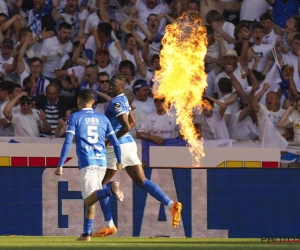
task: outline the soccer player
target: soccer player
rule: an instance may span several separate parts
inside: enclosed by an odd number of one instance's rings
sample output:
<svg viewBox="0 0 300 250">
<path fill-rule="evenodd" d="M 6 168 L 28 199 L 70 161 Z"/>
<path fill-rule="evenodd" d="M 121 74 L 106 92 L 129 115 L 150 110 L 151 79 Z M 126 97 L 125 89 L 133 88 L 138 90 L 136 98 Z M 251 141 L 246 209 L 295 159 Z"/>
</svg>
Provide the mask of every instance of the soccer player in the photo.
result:
<svg viewBox="0 0 300 250">
<path fill-rule="evenodd" d="M 78 107 L 80 111 L 71 114 L 68 121 L 65 140 L 61 151 L 60 160 L 57 168 L 54 173 L 57 175 L 62 175 L 62 168 L 69 152 L 71 148 L 73 136 L 75 135 L 76 145 L 76 151 L 78 159 L 78 165 L 80 172 L 80 181 L 82 196 L 86 205 L 83 234 L 77 239 L 83 241 L 90 241 L 90 235 L 92 230 L 95 214 L 95 203 L 99 200 L 114 194 L 119 201 L 123 201 L 124 198 L 123 193 L 119 188 L 119 182 L 113 182 L 111 187 L 103 188 L 102 190 L 102 181 L 106 171 L 106 158 L 105 137 L 107 136 L 113 146 L 115 155 L 117 159 L 115 162 L 116 168 L 122 168 L 121 159 L 121 151 L 120 146 L 111 124 L 107 118 L 103 115 L 94 111 L 92 107 L 94 103 L 94 93 L 89 89 L 84 89 L 79 92 L 77 100 Z"/>
<path fill-rule="evenodd" d="M 134 119 L 127 99 L 123 92 L 125 84 L 129 82 L 123 74 L 115 74 L 110 80 L 108 94 L 112 97 L 105 111 L 105 114 L 110 121 L 118 139 L 122 150 L 122 165 L 126 170 L 127 173 L 138 187 L 149 193 L 149 194 L 169 208 L 172 214 L 172 224 L 175 228 L 180 222 L 181 218 L 180 214 L 182 209 L 182 204 L 179 202 L 174 202 L 161 190 L 159 186 L 146 178 L 140 161 L 137 155 L 137 147 L 135 141 L 129 133 L 131 127 L 135 125 Z M 101 200 L 100 203 L 104 216 L 105 222 L 105 226 L 99 231 L 93 234 L 94 237 L 104 237 L 108 235 L 114 234 L 118 231 L 113 222 L 112 217 L 109 197 Z M 111 148 L 107 148 L 107 170 L 104 178 L 102 182 L 103 187 L 109 186 L 109 180 L 113 177 L 117 170 L 116 165 L 117 160 L 113 153 Z"/>
</svg>

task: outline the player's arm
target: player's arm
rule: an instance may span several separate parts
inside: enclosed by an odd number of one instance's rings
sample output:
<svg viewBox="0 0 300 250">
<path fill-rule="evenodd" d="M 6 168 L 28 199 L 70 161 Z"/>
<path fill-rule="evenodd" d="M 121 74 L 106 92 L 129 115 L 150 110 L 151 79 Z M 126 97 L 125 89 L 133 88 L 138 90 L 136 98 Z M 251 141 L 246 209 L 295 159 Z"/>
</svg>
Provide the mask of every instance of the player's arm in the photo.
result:
<svg viewBox="0 0 300 250">
<path fill-rule="evenodd" d="M 62 148 L 59 162 L 56 171 L 55 169 L 55 174 L 58 175 L 62 175 L 62 168 L 66 160 L 71 148 L 72 145 L 73 135 L 74 137 L 73 133 L 67 131 L 64 143 Z"/>
<path fill-rule="evenodd" d="M 136 126 L 136 122 L 134 117 L 133 114 L 132 110 L 130 108 L 128 119 L 130 126 L 131 129 Z"/>
<path fill-rule="evenodd" d="M 121 148 L 118 140 L 115 133 L 114 133 L 112 129 L 112 132 L 107 136 L 110 142 L 114 149 L 114 152 L 116 156 L 117 160 L 117 165 L 116 163 L 117 169 L 121 170 L 122 168 L 122 163 L 121 152 Z"/>
<path fill-rule="evenodd" d="M 117 118 L 121 125 L 122 126 L 118 132 L 116 133 L 116 137 L 119 138 L 123 136 L 131 130 L 131 127 L 126 113 L 123 113 L 118 116 L 117 117 Z"/>
</svg>

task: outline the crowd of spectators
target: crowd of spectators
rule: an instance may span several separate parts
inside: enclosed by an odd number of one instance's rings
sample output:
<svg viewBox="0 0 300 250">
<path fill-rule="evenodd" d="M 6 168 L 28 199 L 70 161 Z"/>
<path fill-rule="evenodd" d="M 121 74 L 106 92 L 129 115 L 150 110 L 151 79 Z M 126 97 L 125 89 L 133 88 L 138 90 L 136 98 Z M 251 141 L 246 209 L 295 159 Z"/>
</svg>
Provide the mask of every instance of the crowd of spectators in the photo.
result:
<svg viewBox="0 0 300 250">
<path fill-rule="evenodd" d="M 173 23 L 184 11 L 197 11 L 207 29 L 207 53 L 205 59 L 205 70 L 207 74 L 207 87 L 203 96 L 204 102 L 199 103 L 202 113 L 194 112 L 194 126 L 201 131 L 201 138 L 208 139 L 262 140 L 266 126 L 274 126 L 280 135 L 287 140 L 300 141 L 300 59 L 300 0 L 0 0 L 0 136 L 37 137 L 62 137 L 66 128 L 66 122 L 70 113 L 76 111 L 76 98 L 78 91 L 87 88 L 93 90 L 95 97 L 95 110 L 103 114 L 111 98 L 107 93 L 109 80 L 112 75 L 119 72 L 125 75 L 130 83 L 125 88 L 125 94 L 133 111 L 137 126 L 131 131 L 134 138 L 149 140 L 159 145 L 166 139 L 180 136 L 178 122 L 175 115 L 176 110 L 166 111 L 163 97 L 153 97 L 151 91 L 155 71 L 160 69 L 160 52 L 166 25 Z"/>
</svg>

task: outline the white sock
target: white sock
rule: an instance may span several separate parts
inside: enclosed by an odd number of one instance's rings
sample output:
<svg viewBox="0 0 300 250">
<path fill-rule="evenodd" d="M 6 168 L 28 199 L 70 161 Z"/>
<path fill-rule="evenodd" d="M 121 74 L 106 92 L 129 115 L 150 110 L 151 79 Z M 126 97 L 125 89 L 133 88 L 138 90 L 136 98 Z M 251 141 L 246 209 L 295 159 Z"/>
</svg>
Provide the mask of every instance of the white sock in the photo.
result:
<svg viewBox="0 0 300 250">
<path fill-rule="evenodd" d="M 111 228 L 115 225 L 114 224 L 113 220 L 108 220 L 110 221 L 105 221 L 105 226 L 109 228 Z"/>
<path fill-rule="evenodd" d="M 173 206 L 174 202 L 172 201 L 171 200 L 167 206 L 169 210 L 171 210 Z"/>
</svg>

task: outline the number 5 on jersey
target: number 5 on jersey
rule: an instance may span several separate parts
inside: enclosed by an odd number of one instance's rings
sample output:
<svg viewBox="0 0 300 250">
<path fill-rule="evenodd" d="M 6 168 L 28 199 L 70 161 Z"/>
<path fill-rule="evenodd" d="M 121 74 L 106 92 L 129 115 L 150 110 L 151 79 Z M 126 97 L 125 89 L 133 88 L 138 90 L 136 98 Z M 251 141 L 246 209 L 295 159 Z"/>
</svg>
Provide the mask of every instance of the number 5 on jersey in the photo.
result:
<svg viewBox="0 0 300 250">
<path fill-rule="evenodd" d="M 87 126 L 87 132 L 88 138 L 88 142 L 94 144 L 98 142 L 98 137 L 97 126 Z"/>
</svg>

